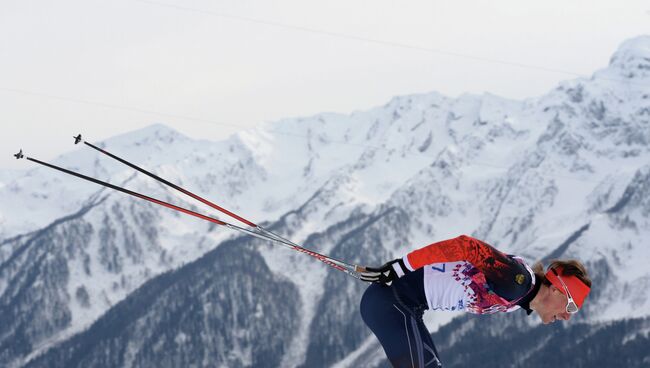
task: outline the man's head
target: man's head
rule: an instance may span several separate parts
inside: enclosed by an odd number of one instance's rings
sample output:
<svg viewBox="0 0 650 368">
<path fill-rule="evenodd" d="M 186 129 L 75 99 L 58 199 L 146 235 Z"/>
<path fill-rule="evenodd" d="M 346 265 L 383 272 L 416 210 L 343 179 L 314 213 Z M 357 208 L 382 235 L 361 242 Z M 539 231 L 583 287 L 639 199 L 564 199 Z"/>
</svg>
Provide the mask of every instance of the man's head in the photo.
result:
<svg viewBox="0 0 650 368">
<path fill-rule="evenodd" d="M 584 301 L 590 291 L 591 281 L 587 274 L 585 267 L 578 261 L 574 260 L 558 261 L 551 262 L 545 273 L 542 263 L 537 263 L 533 267 L 536 277 L 536 282 L 541 283 L 540 291 L 531 302 L 530 307 L 537 312 L 544 324 L 552 323 L 556 320 L 567 320 L 582 307 Z"/>
</svg>

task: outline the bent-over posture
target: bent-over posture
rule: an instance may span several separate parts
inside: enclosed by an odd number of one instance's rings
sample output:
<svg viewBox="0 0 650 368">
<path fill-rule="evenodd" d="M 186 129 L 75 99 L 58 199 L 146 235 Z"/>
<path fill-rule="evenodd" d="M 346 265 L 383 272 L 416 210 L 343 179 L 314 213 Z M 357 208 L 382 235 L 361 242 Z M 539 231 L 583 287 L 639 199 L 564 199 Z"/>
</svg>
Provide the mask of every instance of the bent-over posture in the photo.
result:
<svg viewBox="0 0 650 368">
<path fill-rule="evenodd" d="M 465 311 L 477 314 L 486 314 L 524 309 L 529 316 L 534 310 L 545 324 L 560 320 L 569 320 L 581 307 L 590 290 L 591 282 L 583 265 L 575 260 L 553 261 L 545 272 L 540 262 L 531 268 L 521 258 L 503 253 L 486 243 L 474 238 L 464 235 L 456 238 L 435 243 L 409 253 L 401 259 L 395 259 L 378 268 L 367 267 L 362 274 L 362 280 L 372 282 L 362 297 L 360 309 L 363 320 L 377 337 L 392 365 L 396 367 L 443 367 L 440 358 L 422 318 L 425 310 Z"/>
</svg>

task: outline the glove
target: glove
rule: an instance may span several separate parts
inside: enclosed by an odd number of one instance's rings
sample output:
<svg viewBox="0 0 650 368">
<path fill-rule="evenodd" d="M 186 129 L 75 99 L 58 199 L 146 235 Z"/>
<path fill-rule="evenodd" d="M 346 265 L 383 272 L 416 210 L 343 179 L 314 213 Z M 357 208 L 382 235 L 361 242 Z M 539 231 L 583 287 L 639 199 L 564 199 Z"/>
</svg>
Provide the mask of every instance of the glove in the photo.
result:
<svg viewBox="0 0 650 368">
<path fill-rule="evenodd" d="M 388 262 L 379 268 L 365 267 L 365 271 L 360 272 L 361 280 L 369 282 L 375 282 L 387 285 L 391 285 L 391 283 L 406 274 L 411 272 L 406 266 L 401 258 L 399 258 Z"/>
</svg>

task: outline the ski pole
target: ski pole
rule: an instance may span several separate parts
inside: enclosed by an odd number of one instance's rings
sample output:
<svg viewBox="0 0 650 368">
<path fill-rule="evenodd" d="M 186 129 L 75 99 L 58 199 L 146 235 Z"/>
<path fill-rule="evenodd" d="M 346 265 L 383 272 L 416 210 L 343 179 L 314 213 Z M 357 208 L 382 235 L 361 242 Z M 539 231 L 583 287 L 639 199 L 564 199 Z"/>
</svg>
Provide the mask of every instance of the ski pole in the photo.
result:
<svg viewBox="0 0 650 368">
<path fill-rule="evenodd" d="M 257 225 L 203 198 L 150 172 L 141 168 L 136 165 L 113 154 L 82 139 L 81 134 L 75 136 L 75 144 L 82 142 L 86 145 L 114 159 L 163 183 L 193 198 L 218 210 L 223 213 L 236 219 L 252 227 L 256 227 Z"/>
<path fill-rule="evenodd" d="M 326 256 L 316 252 L 300 247 L 294 247 L 276 239 L 220 220 L 188 209 L 183 208 L 161 200 L 144 195 L 140 193 L 99 180 L 67 169 L 27 156 L 26 157 L 20 149 L 20 153 L 13 155 L 18 159 L 24 158 L 28 160 L 44 166 L 100 185 L 135 197 L 141 199 L 202 219 L 258 238 L 280 244 L 300 252 L 311 256 L 336 269 L 344 272 L 356 278 L 361 278 L 356 273 L 352 273 L 344 267 L 332 261 Z"/>
<path fill-rule="evenodd" d="M 305 248 L 279 235 L 260 226 L 212 202 L 160 177 L 155 174 L 144 169 L 130 162 L 111 153 L 84 140 L 80 134 L 74 137 L 76 144 L 82 142 L 86 145 L 154 179 L 219 211 L 253 228 L 257 232 L 276 239 L 280 242 L 290 246 L 296 250 Z M 353 273 L 361 272 L 365 270 L 362 266 L 353 265 L 331 257 L 327 257 L 333 262 Z"/>
</svg>

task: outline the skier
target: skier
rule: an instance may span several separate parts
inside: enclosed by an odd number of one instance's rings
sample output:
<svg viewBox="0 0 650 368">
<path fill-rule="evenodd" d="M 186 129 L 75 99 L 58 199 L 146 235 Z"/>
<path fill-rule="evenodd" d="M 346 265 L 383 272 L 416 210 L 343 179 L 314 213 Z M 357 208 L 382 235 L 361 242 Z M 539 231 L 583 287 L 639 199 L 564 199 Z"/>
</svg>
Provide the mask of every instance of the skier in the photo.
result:
<svg viewBox="0 0 650 368">
<path fill-rule="evenodd" d="M 362 297 L 360 309 L 363 320 L 377 337 L 393 367 L 443 367 L 437 351 L 422 318 L 425 309 L 463 311 L 479 314 L 506 312 L 522 309 L 529 315 L 535 310 L 544 324 L 570 319 L 581 307 L 590 290 L 591 282 L 583 265 L 576 260 L 552 261 L 545 273 L 541 263 L 535 264 L 532 269 L 521 258 L 503 253 L 486 243 L 465 235 L 435 243 L 409 253 L 402 258 L 393 260 L 378 268 L 367 267 L 361 274 L 362 280 L 373 282 L 367 289 Z"/>
</svg>

